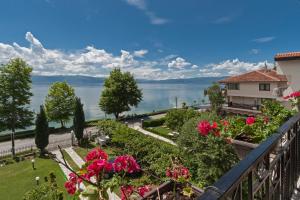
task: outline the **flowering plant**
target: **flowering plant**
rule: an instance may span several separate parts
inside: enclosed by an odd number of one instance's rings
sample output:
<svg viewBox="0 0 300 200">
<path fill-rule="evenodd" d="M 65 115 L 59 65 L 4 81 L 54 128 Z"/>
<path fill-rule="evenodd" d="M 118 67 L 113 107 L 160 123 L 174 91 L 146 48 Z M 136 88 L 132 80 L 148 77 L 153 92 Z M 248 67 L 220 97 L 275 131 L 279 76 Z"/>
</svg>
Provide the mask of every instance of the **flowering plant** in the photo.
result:
<svg viewBox="0 0 300 200">
<path fill-rule="evenodd" d="M 284 99 L 287 99 L 291 101 L 292 103 L 292 104 L 299 113 L 300 109 L 300 91 L 295 91 L 297 92 L 294 92 L 289 95 L 284 97 Z"/>
<path fill-rule="evenodd" d="M 90 199 L 101 200 L 109 200 L 108 191 L 112 190 L 117 187 L 120 187 L 121 199 L 124 200 L 128 200 L 137 195 L 143 197 L 145 193 L 150 191 L 150 186 L 140 186 L 136 187 L 130 184 L 130 181 L 128 175 L 140 172 L 141 170 L 140 166 L 132 156 L 128 155 L 117 156 L 113 162 L 108 160 L 108 155 L 104 151 L 99 148 L 95 148 L 88 153 L 85 158 L 85 163 L 79 171 L 80 172 L 76 172 L 72 171 L 69 175 L 69 179 L 65 183 L 65 187 L 67 191 L 70 195 L 77 195 L 83 197 L 89 197 Z M 85 191 L 83 191 L 80 186 L 81 186 L 82 182 L 85 182 L 87 186 Z"/>
<path fill-rule="evenodd" d="M 188 181 L 190 180 L 191 176 L 189 171 L 188 168 L 184 167 L 176 158 L 173 160 L 172 161 L 172 166 L 167 168 L 166 172 L 166 176 L 174 183 L 173 188 L 173 197 L 176 197 L 176 188 L 177 190 L 180 185 L 180 189 L 182 189 L 181 193 L 185 196 L 191 197 L 194 193 L 192 188 Z"/>
</svg>

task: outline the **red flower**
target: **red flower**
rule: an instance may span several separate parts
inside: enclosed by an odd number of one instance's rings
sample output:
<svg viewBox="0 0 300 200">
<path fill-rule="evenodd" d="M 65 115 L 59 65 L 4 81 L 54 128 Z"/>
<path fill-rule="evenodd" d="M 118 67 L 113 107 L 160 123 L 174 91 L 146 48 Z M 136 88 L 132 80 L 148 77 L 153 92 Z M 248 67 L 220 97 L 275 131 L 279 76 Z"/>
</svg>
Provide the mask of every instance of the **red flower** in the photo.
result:
<svg viewBox="0 0 300 200">
<path fill-rule="evenodd" d="M 125 172 L 132 173 L 140 171 L 140 167 L 137 163 L 135 159 L 132 156 L 126 155 L 122 156 L 119 156 L 117 157 L 112 165 L 115 172 L 119 172 L 123 171 Z"/>
<path fill-rule="evenodd" d="M 229 122 L 227 120 L 223 120 L 221 121 L 222 123 L 225 127 L 229 126 Z"/>
<path fill-rule="evenodd" d="M 65 182 L 64 186 L 69 194 L 72 195 L 74 195 L 76 191 L 76 184 L 75 183 L 71 181 L 66 181 L 68 182 Z"/>
<path fill-rule="evenodd" d="M 268 117 L 264 117 L 264 123 L 267 124 L 269 123 L 269 118 Z"/>
<path fill-rule="evenodd" d="M 96 148 L 92 150 L 87 154 L 87 155 L 85 159 L 87 160 L 85 161 L 92 161 L 96 159 L 102 159 L 106 160 L 108 159 L 108 155 L 102 150 L 100 148 Z"/>
<path fill-rule="evenodd" d="M 199 122 L 198 127 L 198 132 L 203 136 L 207 136 L 210 131 L 212 128 L 209 122 L 204 120 L 204 121 Z"/>
<path fill-rule="evenodd" d="M 137 192 L 138 190 L 138 194 L 142 197 L 144 197 L 145 193 L 149 192 L 151 189 L 151 187 L 147 185 L 139 187 L 138 186 Z"/>
<path fill-rule="evenodd" d="M 170 169 L 168 167 L 166 171 L 166 176 L 168 177 L 172 177 L 172 173 Z"/>
<path fill-rule="evenodd" d="M 288 96 L 284 96 L 283 99 L 289 99 L 290 98 L 289 94 Z"/>
<path fill-rule="evenodd" d="M 247 117 L 246 122 L 247 125 L 251 125 L 255 123 L 255 117 Z"/>
<path fill-rule="evenodd" d="M 185 167 L 182 167 L 181 170 L 181 176 L 185 178 L 186 179 L 188 179 L 190 176 L 189 170 Z"/>
<path fill-rule="evenodd" d="M 132 194 L 134 190 L 133 186 L 129 185 L 125 186 L 121 186 L 121 200 L 128 200 L 131 195 Z"/>
<path fill-rule="evenodd" d="M 295 98 L 300 97 L 300 91 L 296 91 L 298 92 L 294 92 L 290 94 L 290 97 Z"/>
<path fill-rule="evenodd" d="M 217 122 L 213 122 L 213 126 L 212 124 L 211 128 L 216 129 L 218 128 L 218 126 Z"/>
<path fill-rule="evenodd" d="M 89 165 L 88 165 L 87 169 L 89 173 L 90 171 L 90 175 L 97 175 L 103 170 L 106 165 L 106 163 L 107 161 L 103 159 L 99 159 L 99 160 L 92 161 L 94 162 Z"/>
</svg>

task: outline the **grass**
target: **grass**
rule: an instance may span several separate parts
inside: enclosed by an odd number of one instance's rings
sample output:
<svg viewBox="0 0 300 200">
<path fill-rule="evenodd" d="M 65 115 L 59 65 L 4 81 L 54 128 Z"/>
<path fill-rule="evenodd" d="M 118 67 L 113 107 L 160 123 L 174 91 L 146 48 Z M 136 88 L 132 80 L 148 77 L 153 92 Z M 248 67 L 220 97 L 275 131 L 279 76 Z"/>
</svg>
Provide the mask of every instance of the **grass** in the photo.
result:
<svg viewBox="0 0 300 200">
<path fill-rule="evenodd" d="M 84 159 L 88 152 L 93 149 L 97 147 L 96 146 L 91 144 L 86 147 L 75 147 L 74 149 L 77 154 L 83 159 Z M 102 149 L 108 154 L 109 158 L 112 158 L 116 156 L 115 148 L 114 147 L 104 146 L 106 147 L 101 147 L 101 149 Z"/>
<path fill-rule="evenodd" d="M 31 160 L 26 160 L 16 163 L 0 167 L 0 193 L 1 199 L 14 200 L 21 200 L 24 194 L 28 191 L 35 187 L 36 185 L 35 177 L 40 176 L 40 182 L 43 183 L 44 177 L 49 175 L 50 172 L 53 172 L 56 176 L 57 182 L 59 187 L 64 193 L 64 199 L 69 200 L 73 198 L 67 194 L 63 186 L 66 179 L 58 164 L 53 161 L 54 160 L 49 159 L 35 158 L 35 164 L 36 170 L 33 170 Z"/>
</svg>

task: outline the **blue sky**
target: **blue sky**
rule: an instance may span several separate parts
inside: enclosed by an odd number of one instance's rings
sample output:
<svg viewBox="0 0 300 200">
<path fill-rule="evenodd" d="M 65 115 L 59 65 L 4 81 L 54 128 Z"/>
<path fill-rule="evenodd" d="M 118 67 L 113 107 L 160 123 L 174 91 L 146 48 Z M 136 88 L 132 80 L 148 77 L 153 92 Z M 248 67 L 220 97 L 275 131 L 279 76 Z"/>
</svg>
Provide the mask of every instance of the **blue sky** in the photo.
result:
<svg viewBox="0 0 300 200">
<path fill-rule="evenodd" d="M 231 75 L 261 67 L 266 61 L 269 66 L 273 63 L 273 58 L 276 53 L 288 51 L 299 51 L 300 47 L 299 35 L 300 31 L 300 0 L 249 0 L 245 1 L 237 0 L 105 0 L 1 0 L 0 5 L 0 63 L 6 63 L 11 57 L 23 57 L 34 69 L 34 74 L 53 75 L 61 74 L 66 75 L 72 75 L 76 74 L 98 76 L 106 76 L 113 67 L 119 67 L 126 71 L 132 71 L 138 78 L 157 79 Z"/>
</svg>

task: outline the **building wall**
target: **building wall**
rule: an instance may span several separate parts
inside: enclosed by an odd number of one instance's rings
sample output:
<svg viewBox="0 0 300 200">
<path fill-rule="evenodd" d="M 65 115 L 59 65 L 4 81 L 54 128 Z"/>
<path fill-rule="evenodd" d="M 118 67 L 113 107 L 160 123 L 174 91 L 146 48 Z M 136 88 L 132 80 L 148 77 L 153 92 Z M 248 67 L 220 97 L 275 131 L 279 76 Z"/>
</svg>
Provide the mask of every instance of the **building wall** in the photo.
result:
<svg viewBox="0 0 300 200">
<path fill-rule="evenodd" d="M 285 92 L 284 94 L 285 96 L 292 92 L 300 90 L 300 60 L 293 60 L 289 61 L 277 61 L 276 64 L 277 73 L 279 74 L 286 75 L 289 83 L 289 87 Z"/>
<path fill-rule="evenodd" d="M 231 96 L 246 97 L 266 98 L 275 98 L 277 97 L 273 96 L 273 89 L 278 87 L 280 85 L 276 82 L 270 83 L 270 91 L 259 91 L 259 82 L 254 82 L 256 83 L 247 82 L 249 83 L 240 83 L 240 89 L 238 90 L 227 90 L 227 96 Z"/>
</svg>

